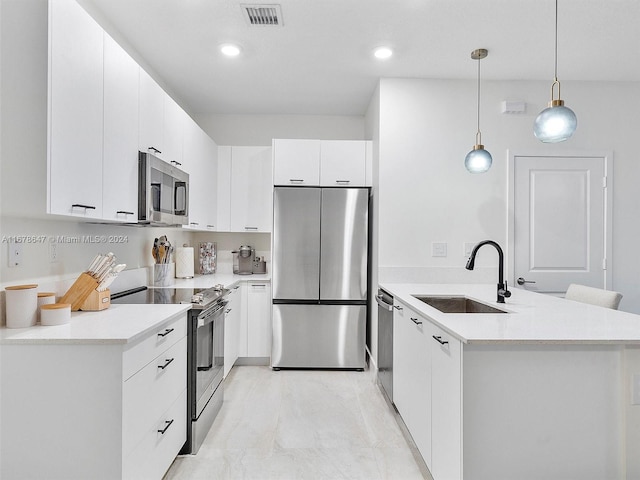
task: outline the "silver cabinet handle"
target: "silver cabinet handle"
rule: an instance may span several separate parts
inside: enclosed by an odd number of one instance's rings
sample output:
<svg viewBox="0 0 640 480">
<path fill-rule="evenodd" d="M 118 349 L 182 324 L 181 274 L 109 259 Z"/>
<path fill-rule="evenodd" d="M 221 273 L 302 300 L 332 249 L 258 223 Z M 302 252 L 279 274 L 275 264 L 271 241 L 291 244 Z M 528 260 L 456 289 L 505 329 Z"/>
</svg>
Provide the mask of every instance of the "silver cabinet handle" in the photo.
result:
<svg viewBox="0 0 640 480">
<path fill-rule="evenodd" d="M 95 206 L 82 204 L 72 204 L 72 209 L 75 208 L 82 208 L 86 210 L 88 209 L 95 210 L 96 208 Z"/>
<path fill-rule="evenodd" d="M 165 359 L 165 364 L 161 365 L 158 365 L 158 369 L 159 368 L 163 370 L 171 363 L 174 361 L 174 358 L 169 358 L 171 359 Z"/>
<path fill-rule="evenodd" d="M 443 341 L 441 336 L 439 336 L 433 335 L 432 338 L 433 338 L 437 341 L 442 345 L 445 345 L 449 343 L 448 341 L 444 340 Z"/>
<path fill-rule="evenodd" d="M 207 228 L 213 228 L 216 226 L 208 224 L 207 223 Z"/>
<path fill-rule="evenodd" d="M 181 163 L 174 160 L 171 160 L 170 163 L 172 163 L 177 166 L 181 166 L 182 165 Z"/>
<path fill-rule="evenodd" d="M 190 222 L 189 224 L 192 225 L 197 226 L 200 224 L 197 222 Z"/>
<path fill-rule="evenodd" d="M 289 181 L 292 183 L 300 183 L 304 182 L 304 179 L 290 179 Z"/>
<path fill-rule="evenodd" d="M 393 308 L 397 309 L 399 311 L 403 311 L 403 307 L 402 307 L 398 305 L 394 305 Z"/>
<path fill-rule="evenodd" d="M 232 308 L 229 308 L 225 310 L 225 314 L 227 314 L 231 312 L 232 310 Z"/>
<path fill-rule="evenodd" d="M 249 226 L 245 226 L 244 229 L 247 230 L 258 230 L 258 227 Z"/>
<path fill-rule="evenodd" d="M 152 150 L 157 154 L 161 154 L 162 152 L 156 148 L 152 146 L 151 146 L 147 148 L 149 149 L 147 150 Z"/>
<path fill-rule="evenodd" d="M 119 214 L 129 215 L 133 215 L 134 213 L 135 212 L 127 211 L 120 210 L 116 212 L 117 216 Z"/>
<path fill-rule="evenodd" d="M 339 184 L 349 184 L 350 182 L 350 180 L 336 180 L 336 183 Z"/>
<path fill-rule="evenodd" d="M 422 325 L 422 321 L 420 321 L 416 318 L 410 317 L 411 321 L 417 325 Z"/>
<path fill-rule="evenodd" d="M 537 283 L 534 281 L 530 281 L 526 280 L 522 277 L 519 277 L 516 281 L 518 285 L 531 284 Z"/>
<path fill-rule="evenodd" d="M 173 419 L 169 421 L 165 421 L 166 426 L 162 429 L 158 429 L 157 432 L 161 434 L 164 434 L 174 421 L 174 419 Z"/>
</svg>

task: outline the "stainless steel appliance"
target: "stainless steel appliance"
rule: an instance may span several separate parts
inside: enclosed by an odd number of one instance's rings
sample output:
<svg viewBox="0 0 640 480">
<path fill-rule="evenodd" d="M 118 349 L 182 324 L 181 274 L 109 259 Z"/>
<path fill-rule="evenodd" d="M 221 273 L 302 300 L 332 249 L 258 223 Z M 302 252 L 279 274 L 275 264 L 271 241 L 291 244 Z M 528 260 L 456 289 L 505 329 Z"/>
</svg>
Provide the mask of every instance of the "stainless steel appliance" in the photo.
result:
<svg viewBox="0 0 640 480">
<path fill-rule="evenodd" d="M 139 152 L 138 177 L 138 224 L 159 225 L 188 225 L 189 197 L 189 175 L 175 166 L 156 157 L 146 152 Z"/>
<path fill-rule="evenodd" d="M 187 438 L 180 454 L 196 454 L 212 425 L 215 418 L 223 403 L 224 339 L 224 310 L 227 303 L 226 297 L 229 291 L 223 288 L 198 289 L 182 288 L 152 288 L 142 287 L 112 295 L 111 303 L 166 304 L 191 303 L 193 307 L 188 311 L 187 346 Z"/>
<path fill-rule="evenodd" d="M 378 371 L 377 375 L 379 383 L 390 402 L 393 402 L 393 303 L 393 296 L 380 288 L 375 298 L 378 305 L 378 352 L 377 363 Z"/>
<path fill-rule="evenodd" d="M 370 189 L 364 188 L 275 187 L 274 192 L 273 266 L 272 368 L 340 368 L 363 369 L 365 365 L 365 337 L 369 276 L 368 260 L 369 238 L 369 205 Z"/>
<path fill-rule="evenodd" d="M 251 246 L 243 245 L 237 250 L 232 251 L 233 257 L 233 273 L 243 275 L 249 275 L 253 273 L 253 266 L 255 258 L 255 250 Z"/>
</svg>

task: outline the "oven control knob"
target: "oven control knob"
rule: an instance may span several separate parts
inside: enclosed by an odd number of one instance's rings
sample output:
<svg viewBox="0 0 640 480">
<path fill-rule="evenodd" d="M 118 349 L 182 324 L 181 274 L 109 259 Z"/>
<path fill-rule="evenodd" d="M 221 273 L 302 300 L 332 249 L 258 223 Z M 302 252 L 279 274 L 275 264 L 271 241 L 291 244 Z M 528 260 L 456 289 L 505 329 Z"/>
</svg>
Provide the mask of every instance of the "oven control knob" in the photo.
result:
<svg viewBox="0 0 640 480">
<path fill-rule="evenodd" d="M 194 294 L 191 299 L 192 303 L 202 303 L 203 299 L 203 295 L 201 294 Z"/>
</svg>

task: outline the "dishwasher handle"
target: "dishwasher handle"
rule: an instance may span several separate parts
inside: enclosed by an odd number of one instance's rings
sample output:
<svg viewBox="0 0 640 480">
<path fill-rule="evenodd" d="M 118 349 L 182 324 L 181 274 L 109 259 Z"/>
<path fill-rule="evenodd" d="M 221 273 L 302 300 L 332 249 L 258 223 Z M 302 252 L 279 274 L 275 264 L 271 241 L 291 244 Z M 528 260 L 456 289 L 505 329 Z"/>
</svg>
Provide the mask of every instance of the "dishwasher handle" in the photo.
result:
<svg viewBox="0 0 640 480">
<path fill-rule="evenodd" d="M 393 305 L 390 304 L 384 301 L 382 295 L 376 295 L 375 298 L 379 306 L 388 311 L 393 311 Z"/>
</svg>

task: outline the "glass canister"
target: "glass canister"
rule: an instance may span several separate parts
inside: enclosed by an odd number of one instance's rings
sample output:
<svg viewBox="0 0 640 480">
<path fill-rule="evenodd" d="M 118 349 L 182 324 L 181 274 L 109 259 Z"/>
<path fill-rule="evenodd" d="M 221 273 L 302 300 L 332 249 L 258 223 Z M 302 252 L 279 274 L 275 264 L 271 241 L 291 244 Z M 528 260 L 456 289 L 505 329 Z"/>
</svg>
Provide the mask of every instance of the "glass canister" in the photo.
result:
<svg viewBox="0 0 640 480">
<path fill-rule="evenodd" d="M 217 264 L 217 246 L 216 242 L 200 242 L 199 245 L 199 260 L 200 274 L 212 274 L 216 272 Z"/>
</svg>

